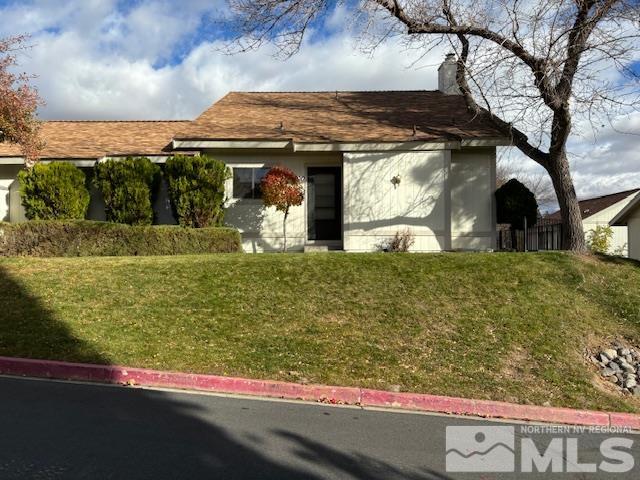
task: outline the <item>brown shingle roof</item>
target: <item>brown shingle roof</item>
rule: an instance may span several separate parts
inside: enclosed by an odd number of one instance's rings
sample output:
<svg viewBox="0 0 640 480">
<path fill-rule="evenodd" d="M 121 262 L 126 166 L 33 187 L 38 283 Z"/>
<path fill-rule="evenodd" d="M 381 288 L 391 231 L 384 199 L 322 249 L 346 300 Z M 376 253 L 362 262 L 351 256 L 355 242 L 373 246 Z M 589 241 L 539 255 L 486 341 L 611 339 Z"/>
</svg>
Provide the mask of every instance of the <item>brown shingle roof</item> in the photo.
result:
<svg viewBox="0 0 640 480">
<path fill-rule="evenodd" d="M 176 131 L 184 127 L 189 121 L 44 121 L 42 125 L 41 134 L 46 146 L 42 153 L 42 158 L 60 159 L 65 158 L 99 158 L 109 155 L 151 155 L 166 154 L 171 141 Z M 0 157 L 15 156 L 21 156 L 20 148 L 16 145 L 5 142 L 0 144 Z"/>
<path fill-rule="evenodd" d="M 640 191 L 640 188 L 629 190 L 579 201 L 579 203 L 582 219 L 587 218 L 623 200 L 629 196 Z M 557 220 L 561 220 L 560 211 L 556 211 L 545 218 Z"/>
<path fill-rule="evenodd" d="M 503 137 L 485 114 L 475 116 L 468 112 L 463 98 L 458 95 L 445 95 L 438 91 L 372 91 L 368 92 L 292 92 L 271 93 L 267 92 L 230 93 L 209 108 L 194 121 L 44 121 L 42 127 L 42 137 L 45 143 L 42 159 L 83 158 L 91 159 L 112 155 L 156 155 L 171 152 L 171 139 L 256 140 L 293 140 L 297 142 L 361 142 L 436 141 L 478 138 L 498 138 Z M 19 146 L 0 142 L 0 157 L 21 156 Z"/>
<path fill-rule="evenodd" d="M 468 112 L 463 97 L 459 95 L 446 95 L 438 91 L 390 91 L 378 92 L 363 92 L 252 92 L 231 92 L 204 112 L 198 118 L 176 134 L 176 139 L 243 140 L 274 140 L 291 139 L 297 142 L 310 142 L 413 141 L 454 140 L 468 138 L 496 138 L 503 137 L 486 115 L 475 116 Z"/>
</svg>

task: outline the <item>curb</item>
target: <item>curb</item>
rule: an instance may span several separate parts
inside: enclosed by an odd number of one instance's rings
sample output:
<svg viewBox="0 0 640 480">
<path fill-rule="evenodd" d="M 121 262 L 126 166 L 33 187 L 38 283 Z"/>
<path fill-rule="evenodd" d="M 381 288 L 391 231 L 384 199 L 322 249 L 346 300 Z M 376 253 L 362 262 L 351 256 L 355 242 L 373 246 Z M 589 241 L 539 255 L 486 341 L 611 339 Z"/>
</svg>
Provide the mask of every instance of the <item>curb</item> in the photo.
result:
<svg viewBox="0 0 640 480">
<path fill-rule="evenodd" d="M 100 365 L 6 357 L 0 357 L 0 374 L 9 375 L 130 385 L 199 390 L 203 391 L 311 401 L 333 404 L 358 405 L 364 407 L 378 407 L 482 417 L 576 425 L 640 429 L 640 415 L 625 413 L 592 411 L 563 408 L 533 406 L 486 400 L 478 400 L 426 394 L 400 393 L 352 387 L 309 385 L 278 381 L 248 379 L 211 375 L 161 371 L 110 365 Z"/>
</svg>

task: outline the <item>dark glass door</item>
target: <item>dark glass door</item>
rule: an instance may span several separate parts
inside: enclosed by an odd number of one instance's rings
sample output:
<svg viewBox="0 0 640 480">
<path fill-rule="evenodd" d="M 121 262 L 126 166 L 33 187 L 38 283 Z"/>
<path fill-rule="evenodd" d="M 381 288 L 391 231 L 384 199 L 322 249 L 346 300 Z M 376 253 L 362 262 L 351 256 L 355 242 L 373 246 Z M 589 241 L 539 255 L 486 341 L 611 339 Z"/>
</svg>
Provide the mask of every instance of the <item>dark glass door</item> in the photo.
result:
<svg viewBox="0 0 640 480">
<path fill-rule="evenodd" d="M 308 240 L 342 240 L 342 191 L 341 167 L 308 167 L 308 193 L 307 204 L 308 226 Z"/>
</svg>

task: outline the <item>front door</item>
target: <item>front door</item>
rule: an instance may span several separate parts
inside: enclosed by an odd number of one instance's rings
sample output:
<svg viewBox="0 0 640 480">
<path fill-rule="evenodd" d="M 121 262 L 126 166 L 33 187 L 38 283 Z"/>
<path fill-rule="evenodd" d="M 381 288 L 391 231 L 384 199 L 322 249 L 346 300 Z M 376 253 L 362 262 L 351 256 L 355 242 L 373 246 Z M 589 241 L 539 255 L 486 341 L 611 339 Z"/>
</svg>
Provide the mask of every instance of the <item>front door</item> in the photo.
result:
<svg viewBox="0 0 640 480">
<path fill-rule="evenodd" d="M 307 173 L 308 190 L 307 194 L 308 240 L 321 241 L 342 240 L 342 191 L 341 167 L 309 167 Z"/>
</svg>

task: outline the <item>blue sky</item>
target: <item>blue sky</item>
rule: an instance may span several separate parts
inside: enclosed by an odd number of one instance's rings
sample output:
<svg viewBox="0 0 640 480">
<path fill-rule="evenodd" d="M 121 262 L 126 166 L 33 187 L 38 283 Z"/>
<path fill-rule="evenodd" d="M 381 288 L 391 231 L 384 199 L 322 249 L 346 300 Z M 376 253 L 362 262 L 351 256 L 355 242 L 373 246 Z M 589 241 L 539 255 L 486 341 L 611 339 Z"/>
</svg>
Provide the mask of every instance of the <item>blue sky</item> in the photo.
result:
<svg viewBox="0 0 640 480">
<path fill-rule="evenodd" d="M 417 52 L 404 50 L 395 39 L 382 44 L 372 56 L 360 52 L 343 9 L 335 9 L 314 28 L 314 35 L 305 44 L 298 55 L 285 62 L 274 58 L 275 48 L 267 46 L 258 51 L 233 56 L 223 53 L 223 39 L 231 34 L 220 24 L 222 0 L 0 0 L 0 36 L 30 33 L 32 48 L 20 55 L 20 69 L 37 76 L 34 81 L 46 103 L 39 114 L 46 119 L 191 119 L 230 90 L 337 90 L 436 89 L 438 67 L 445 52 L 444 47 L 434 50 L 415 64 Z M 640 186 L 640 114 L 616 119 L 618 126 L 638 135 L 623 135 L 606 126 L 596 139 L 572 139 L 574 179 L 580 196 L 587 196 Z M 535 164 L 516 155 L 515 160 L 519 169 L 531 172 L 540 171 Z M 633 66 L 640 72 L 640 61 Z"/>
</svg>

